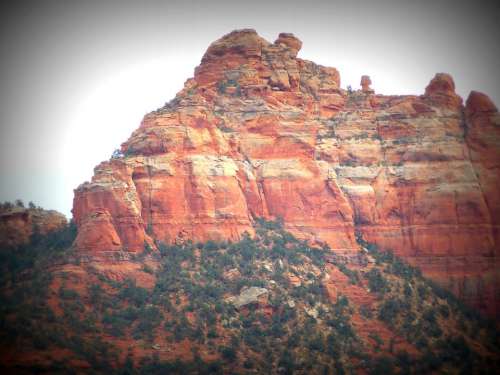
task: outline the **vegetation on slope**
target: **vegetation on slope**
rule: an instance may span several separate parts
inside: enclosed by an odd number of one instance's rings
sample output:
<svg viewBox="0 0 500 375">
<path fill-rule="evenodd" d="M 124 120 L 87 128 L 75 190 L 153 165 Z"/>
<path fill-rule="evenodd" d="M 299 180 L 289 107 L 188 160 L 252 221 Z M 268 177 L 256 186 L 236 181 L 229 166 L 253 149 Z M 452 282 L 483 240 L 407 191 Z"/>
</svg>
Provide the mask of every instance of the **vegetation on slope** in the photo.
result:
<svg viewBox="0 0 500 375">
<path fill-rule="evenodd" d="M 92 265 L 73 260 L 69 248 L 75 234 L 74 226 L 34 241 L 28 246 L 1 252 L 0 347 L 5 349 L 0 361 L 6 369 L 30 372 L 70 373 L 75 372 L 131 374 L 152 373 L 229 373 L 340 374 L 361 371 L 374 374 L 409 373 L 495 373 L 498 368 L 499 343 L 495 326 L 483 320 L 448 293 L 421 276 L 420 272 L 404 263 L 390 253 L 379 251 L 359 238 L 360 244 L 369 251 L 358 254 L 354 264 L 333 255 L 327 247 L 313 247 L 284 231 L 280 223 L 257 220 L 256 238 L 245 237 L 237 243 L 185 243 L 174 245 L 158 244 L 159 252 L 146 247 L 143 254 L 124 262 L 139 266 L 135 277 L 112 279 Z M 238 298 L 248 290 L 257 290 L 260 294 L 240 304 Z M 151 287 L 141 286 L 139 280 L 147 275 L 155 282 Z"/>
</svg>

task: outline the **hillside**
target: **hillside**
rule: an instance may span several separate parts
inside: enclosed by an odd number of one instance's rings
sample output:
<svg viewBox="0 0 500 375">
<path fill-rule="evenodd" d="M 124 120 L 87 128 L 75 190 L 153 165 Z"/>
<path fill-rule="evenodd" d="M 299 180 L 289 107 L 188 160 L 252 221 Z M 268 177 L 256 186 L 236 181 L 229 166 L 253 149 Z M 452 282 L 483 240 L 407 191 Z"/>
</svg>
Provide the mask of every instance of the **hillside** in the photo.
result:
<svg viewBox="0 0 500 375">
<path fill-rule="evenodd" d="M 173 245 L 156 242 L 157 251 L 147 245 L 131 259 L 117 259 L 103 267 L 75 256 L 78 252 L 70 247 L 75 235 L 74 227 L 70 226 L 17 250 L 6 250 L 1 252 L 0 363 L 3 373 L 105 373 L 109 374 L 192 373 L 380 374 L 441 373 L 494 374 L 499 368 L 499 341 L 495 323 L 490 323 L 391 253 L 380 251 L 357 236 L 361 251 L 348 257 L 337 256 L 327 247 L 312 247 L 284 230 L 281 223 L 257 219 L 254 236 L 244 235 L 240 241 L 195 243 L 187 241 Z"/>
<path fill-rule="evenodd" d="M 63 214 L 53 210 L 45 210 L 40 207 L 35 206 L 31 201 L 27 208 L 22 201 L 18 200 L 16 203 L 6 202 L 0 203 L 0 248 L 9 247 L 16 247 L 30 242 L 30 238 L 34 235 L 44 235 L 58 230 L 62 228 L 67 224 L 67 220 Z"/>
<path fill-rule="evenodd" d="M 473 90 L 465 101 L 456 94 L 452 76 L 437 72 L 420 95 L 380 95 L 372 87 L 371 77 L 361 76 L 360 89 L 342 88 L 339 71 L 298 57 L 303 42 L 292 34 L 281 33 L 273 44 L 259 36 L 253 29 L 235 30 L 212 43 L 180 92 L 162 107 L 146 115 L 138 128 L 110 157 L 95 168 L 93 178 L 75 188 L 71 222 L 56 212 L 5 202 L 0 208 L 0 372 L 18 374 L 170 374 L 496 374 L 500 372 L 500 345 L 498 332 L 500 269 L 500 113 L 487 95 Z"/>
<path fill-rule="evenodd" d="M 318 245 L 327 244 L 338 254 L 356 254 L 359 249 L 355 233 L 384 250 L 391 250 L 470 305 L 493 317 L 498 316 L 499 301 L 500 197 L 500 117 L 497 108 L 485 94 L 473 91 L 465 102 L 455 93 L 455 83 L 449 74 L 437 73 L 420 95 L 379 95 L 371 86 L 371 78 L 364 76 L 360 90 L 342 89 L 339 71 L 298 57 L 303 42 L 291 34 L 281 33 L 274 43 L 267 42 L 252 29 L 230 32 L 209 46 L 194 74 L 172 101 L 145 116 L 140 126 L 111 158 L 97 166 L 92 181 L 81 184 L 75 191 L 73 214 L 79 232 L 75 244 L 80 255 L 103 263 L 112 256 L 141 252 L 145 241 L 154 249 L 156 240 L 171 244 L 183 239 L 198 241 L 239 241 L 245 232 L 254 234 L 254 217 L 283 218 L 286 229 L 301 239 L 307 239 Z"/>
</svg>

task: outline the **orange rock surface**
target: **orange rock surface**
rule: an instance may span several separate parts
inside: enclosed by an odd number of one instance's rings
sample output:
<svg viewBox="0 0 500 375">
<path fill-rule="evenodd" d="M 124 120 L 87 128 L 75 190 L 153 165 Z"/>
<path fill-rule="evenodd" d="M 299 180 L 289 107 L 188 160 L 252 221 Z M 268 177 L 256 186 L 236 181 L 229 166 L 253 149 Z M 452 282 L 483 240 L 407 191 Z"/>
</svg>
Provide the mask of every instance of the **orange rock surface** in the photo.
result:
<svg viewBox="0 0 500 375">
<path fill-rule="evenodd" d="M 245 232 L 252 234 L 254 217 L 282 218 L 287 229 L 299 237 L 327 243 L 337 252 L 352 253 L 359 249 L 355 239 L 355 232 L 384 249 L 390 249 L 422 269 L 424 273 L 446 286 L 468 302 L 494 316 L 500 305 L 498 252 L 500 248 L 500 114 L 485 94 L 472 92 L 464 107 L 449 74 L 436 74 L 421 96 L 378 96 L 371 90 L 348 92 L 340 88 L 339 71 L 296 57 L 302 44 L 294 35 L 282 33 L 273 44 L 265 40 L 252 30 L 237 30 L 212 43 L 182 91 L 163 107 L 146 115 L 140 126 L 121 147 L 121 154 L 97 166 L 93 179 L 75 189 L 73 214 L 79 230 L 75 245 L 82 254 L 142 251 L 145 242 L 154 248 L 154 240 L 172 242 L 188 238 L 195 241 L 237 239 Z"/>
</svg>

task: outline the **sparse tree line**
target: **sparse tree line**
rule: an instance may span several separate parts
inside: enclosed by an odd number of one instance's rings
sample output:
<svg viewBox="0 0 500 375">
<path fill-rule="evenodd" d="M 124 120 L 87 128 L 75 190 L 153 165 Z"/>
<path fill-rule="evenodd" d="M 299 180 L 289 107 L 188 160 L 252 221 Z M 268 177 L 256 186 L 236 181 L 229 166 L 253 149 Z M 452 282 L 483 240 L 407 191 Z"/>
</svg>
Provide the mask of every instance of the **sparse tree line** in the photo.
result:
<svg viewBox="0 0 500 375">
<path fill-rule="evenodd" d="M 476 351 L 469 343 L 475 339 L 494 353 L 500 347 L 495 329 L 446 291 L 422 277 L 421 273 L 390 253 L 381 251 L 358 236 L 358 241 L 376 261 L 370 269 L 353 270 L 345 265 L 334 265 L 348 277 L 351 284 L 365 287 L 378 299 L 374 306 L 356 306 L 343 294 L 334 302 L 329 300 L 320 281 L 324 275 L 329 248 L 312 247 L 283 230 L 282 223 L 259 219 L 255 237 L 245 236 L 238 242 L 213 242 L 170 245 L 158 242 L 158 253 L 145 244 L 144 253 L 132 260 L 142 265 L 142 272 L 155 276 L 155 284 L 152 290 L 138 286 L 135 280 L 113 281 L 97 273 L 97 281 L 86 286 L 83 293 L 68 286 L 64 280 L 57 293 L 58 305 L 63 315 L 56 315 L 47 302 L 52 274 L 44 271 L 55 257 L 64 258 L 77 232 L 72 223 L 57 233 L 32 239 L 32 243 L 18 249 L 0 253 L 1 290 L 10 285 L 12 293 L 0 293 L 0 344 L 17 342 L 39 351 L 61 348 L 68 348 L 79 358 L 88 362 L 95 373 L 122 374 L 178 373 L 226 373 L 235 370 L 265 372 L 277 370 L 289 374 L 322 373 L 346 374 L 363 368 L 370 374 L 420 374 L 453 370 L 469 373 L 479 373 L 474 369 L 495 370 L 499 362 Z M 416 357 L 393 348 L 393 342 L 385 342 L 373 331 L 369 336 L 370 342 L 365 342 L 359 336 L 351 318 L 358 312 L 368 324 L 379 321 L 415 345 L 422 354 Z M 254 286 L 269 289 L 265 310 L 256 302 L 240 310 L 226 300 L 226 295 L 237 295 L 242 289 Z M 184 341 L 192 343 L 192 361 L 162 361 L 158 355 L 164 344 L 157 344 L 158 337 L 165 337 L 168 345 L 175 346 Z M 152 355 L 138 360 L 129 353 L 125 358 L 113 344 L 114 339 L 129 340 L 151 349 Z M 63 363 L 53 363 L 52 371 L 70 371 Z M 208 361 L 203 359 L 200 353 L 203 349 L 219 359 Z M 159 265 L 154 268 L 145 263 L 146 255 Z M 300 279 L 300 286 L 290 283 L 290 274 Z M 442 326 L 443 320 L 454 327 L 452 332 Z M 376 355 L 368 354 L 372 344 Z"/>
<path fill-rule="evenodd" d="M 27 208 L 31 210 L 43 210 L 42 206 L 37 206 L 36 204 L 31 201 L 30 200 L 28 204 L 26 207 L 24 201 L 21 199 L 16 199 L 14 202 L 6 201 L 0 203 L 0 211 L 8 211 L 16 208 L 21 209 Z"/>
</svg>

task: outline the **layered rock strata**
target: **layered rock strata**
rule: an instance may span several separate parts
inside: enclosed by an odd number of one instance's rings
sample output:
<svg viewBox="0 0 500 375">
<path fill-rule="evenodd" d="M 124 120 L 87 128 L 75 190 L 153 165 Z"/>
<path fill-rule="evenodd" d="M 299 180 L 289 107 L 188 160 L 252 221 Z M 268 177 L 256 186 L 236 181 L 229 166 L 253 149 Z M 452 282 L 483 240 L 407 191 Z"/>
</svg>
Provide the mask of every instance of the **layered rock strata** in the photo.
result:
<svg viewBox="0 0 500 375">
<path fill-rule="evenodd" d="M 97 166 L 91 182 L 82 184 L 75 191 L 73 214 L 79 229 L 75 245 L 82 254 L 93 255 L 117 252 L 138 252 L 158 241 L 238 240 L 245 232 L 252 234 L 254 217 L 282 218 L 287 229 L 300 237 L 329 244 L 336 253 L 347 254 L 358 252 L 355 232 L 384 249 L 389 249 L 421 268 L 423 272 L 449 288 L 468 302 L 494 315 L 500 304 L 498 254 L 500 247 L 500 117 L 496 108 L 486 95 L 472 91 L 465 105 L 455 91 L 453 79 L 448 74 L 436 74 L 422 95 L 390 96 L 376 94 L 369 86 L 372 82 L 367 76 L 362 80 L 363 90 L 349 92 L 341 88 L 339 71 L 296 57 L 303 43 L 291 34 L 281 34 L 273 44 L 265 40 L 252 30 L 237 30 L 211 44 L 194 74 L 171 102 L 144 117 L 140 126 L 121 147 L 121 152 Z"/>
</svg>

